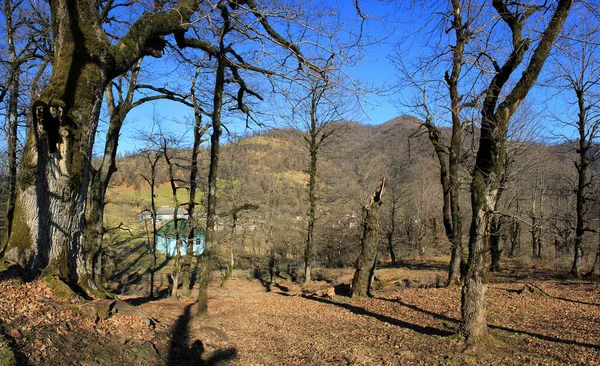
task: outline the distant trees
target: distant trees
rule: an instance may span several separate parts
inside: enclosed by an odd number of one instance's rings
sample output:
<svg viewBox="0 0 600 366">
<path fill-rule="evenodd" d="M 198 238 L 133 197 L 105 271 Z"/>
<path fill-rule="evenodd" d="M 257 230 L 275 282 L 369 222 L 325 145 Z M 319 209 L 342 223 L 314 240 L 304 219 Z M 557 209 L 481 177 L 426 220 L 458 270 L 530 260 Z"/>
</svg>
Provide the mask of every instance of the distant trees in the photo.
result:
<svg viewBox="0 0 600 366">
<path fill-rule="evenodd" d="M 311 281 L 311 269 L 314 253 L 316 212 L 317 208 L 317 170 L 318 154 L 322 145 L 327 141 L 334 131 L 330 123 L 341 117 L 335 102 L 329 99 L 333 86 L 331 80 L 310 75 L 306 81 L 306 87 L 307 95 L 299 99 L 292 107 L 292 115 L 302 132 L 310 158 L 308 169 L 308 200 L 309 206 L 307 222 L 307 230 L 304 253 L 304 279 L 306 284 Z"/>
<path fill-rule="evenodd" d="M 338 50 L 327 58 L 316 58 L 313 62 L 321 71 L 315 72 L 311 70 L 304 75 L 299 75 L 291 89 L 284 96 L 291 108 L 291 116 L 288 120 L 289 124 L 298 129 L 304 141 L 309 157 L 307 172 L 308 176 L 308 203 L 307 228 L 304 253 L 304 279 L 306 284 L 311 281 L 311 269 L 314 253 L 316 214 L 317 214 L 318 164 L 322 147 L 330 141 L 332 135 L 343 126 L 333 124 L 344 119 L 353 107 L 353 102 L 349 97 L 346 76 L 340 71 L 342 64 L 335 59 L 345 57 L 342 50 Z"/>
<path fill-rule="evenodd" d="M 577 132 L 573 138 L 566 139 L 572 145 L 576 153 L 575 167 L 577 171 L 577 182 L 575 188 L 576 203 L 575 210 L 576 219 L 575 223 L 574 256 L 570 273 L 576 277 L 580 277 L 583 248 L 583 240 L 585 232 L 592 230 L 587 225 L 586 213 L 594 177 L 590 176 L 590 164 L 597 160 L 599 151 L 594 145 L 600 133 L 600 29 L 597 20 L 582 12 L 575 12 L 578 22 L 569 29 L 569 37 L 562 38 L 559 48 L 560 52 L 556 57 L 555 63 L 561 83 L 558 87 L 574 106 L 573 111 L 577 113 L 577 117 L 571 119 L 561 118 L 561 123 L 574 128 Z"/>
<path fill-rule="evenodd" d="M 33 123 L 29 133 L 20 175 L 13 225 L 6 252 L 6 259 L 22 265 L 32 277 L 43 272 L 91 293 L 95 287 L 93 275 L 89 271 L 87 252 L 84 248 L 85 216 L 93 145 L 105 90 L 112 80 L 128 71 L 144 56 L 160 57 L 167 44 L 165 36 L 172 35 L 178 48 L 193 48 L 219 61 L 221 70 L 228 70 L 227 79 L 217 70 L 215 74 L 224 81 L 238 86 L 232 98 L 242 112 L 248 112 L 243 97 L 254 94 L 243 80 L 243 73 L 253 71 L 268 75 L 280 71 L 285 75 L 287 57 L 292 54 L 303 67 L 311 67 L 302 56 L 298 47 L 276 31 L 268 18 L 283 18 L 282 14 L 290 9 L 258 3 L 254 1 L 232 2 L 219 2 L 215 7 L 196 0 L 182 0 L 176 4 L 157 2 L 152 10 L 137 3 L 126 4 L 131 12 L 122 11 L 123 4 L 107 3 L 90 3 L 73 0 L 58 0 L 50 5 L 51 26 L 44 28 L 54 30 L 53 43 L 52 76 L 32 107 Z M 252 57 L 254 64 L 247 62 L 243 51 L 251 48 L 268 54 L 271 71 L 260 66 L 260 57 Z M 120 18 L 125 13 L 132 14 L 135 20 L 132 24 Z M 233 43 L 222 38 L 235 30 L 236 37 Z M 236 46 L 245 42 L 249 47 L 236 52 Z M 299 10 L 294 19 L 303 19 Z M 293 27 L 302 27 L 299 20 Z"/>
</svg>

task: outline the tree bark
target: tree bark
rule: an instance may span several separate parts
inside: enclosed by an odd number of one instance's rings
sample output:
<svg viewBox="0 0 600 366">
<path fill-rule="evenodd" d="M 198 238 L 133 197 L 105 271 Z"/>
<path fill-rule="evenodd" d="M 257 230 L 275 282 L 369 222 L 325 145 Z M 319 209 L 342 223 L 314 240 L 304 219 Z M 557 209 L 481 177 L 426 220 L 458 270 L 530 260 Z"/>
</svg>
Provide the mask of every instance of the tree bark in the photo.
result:
<svg viewBox="0 0 600 366">
<path fill-rule="evenodd" d="M 307 236 L 305 244 L 304 269 L 304 282 L 307 283 L 311 282 L 311 268 L 313 259 L 314 245 L 314 232 L 316 208 L 316 186 L 317 164 L 316 134 L 311 133 L 311 140 L 309 148 L 310 152 L 309 179 L 308 189 L 309 203 L 309 210 L 307 232 Z"/>
<path fill-rule="evenodd" d="M 92 150 L 102 102 L 102 95 L 109 81 L 130 69 L 137 60 L 148 53 L 157 56 L 165 45 L 161 35 L 187 30 L 186 20 L 191 17 L 199 2 L 192 0 L 182 0 L 172 12 L 148 15 L 137 20 L 118 44 L 112 46 L 102 28 L 98 3 L 81 0 L 57 0 L 50 3 L 54 48 L 54 55 L 51 78 L 32 108 L 33 122 L 28 134 L 19 176 L 12 231 L 5 254 L 6 259 L 22 266 L 30 278 L 41 274 L 58 277 L 80 291 L 91 293 L 98 289 L 86 263 L 93 246 L 83 239 L 86 222 L 85 216 L 91 165 Z"/>
<path fill-rule="evenodd" d="M 501 218 L 498 214 L 494 214 L 492 218 L 490 229 L 490 247 L 491 259 L 490 272 L 500 272 L 501 270 L 500 261 L 501 257 L 502 249 L 500 249 L 501 235 L 501 231 L 502 223 Z"/>
<path fill-rule="evenodd" d="M 517 253 L 520 252 L 520 245 L 521 229 L 521 225 L 514 217 L 511 221 L 510 232 L 510 242 L 511 244 L 509 256 L 510 258 L 514 258 Z"/>
<path fill-rule="evenodd" d="M 560 0 L 539 42 L 521 76 L 512 89 L 500 100 L 501 91 L 513 73 L 522 62 L 529 42 L 523 39 L 522 32 L 524 23 L 527 18 L 524 14 L 513 14 L 504 1 L 494 0 L 493 5 L 502 19 L 511 30 L 513 47 L 512 51 L 504 65 L 498 67 L 495 74 L 486 91 L 481 113 L 481 132 L 475 166 L 472 173 L 471 194 L 472 215 L 469 244 L 468 273 L 462 290 L 461 305 L 461 322 L 459 331 L 470 343 L 487 333 L 486 312 L 486 296 L 489 277 L 489 237 L 491 220 L 495 205 L 500 181 L 503 171 L 506 137 L 509 122 L 513 114 L 535 83 L 555 40 L 563 26 L 572 6 L 572 0 Z"/>
<path fill-rule="evenodd" d="M 30 275 L 34 276 L 44 271 L 77 285 L 82 288 L 95 290 L 97 287 L 85 264 L 90 247 L 82 245 L 81 239 L 85 225 L 85 210 L 92 148 L 102 100 L 102 94 L 108 81 L 106 61 L 108 46 L 107 40 L 97 36 L 95 32 L 101 28 L 96 19 L 90 15 L 83 2 L 67 1 L 56 1 L 51 4 L 55 41 L 55 51 L 52 76 L 49 83 L 33 106 L 33 125 L 28 136 L 20 175 L 13 227 L 6 254 L 7 258 L 23 266 Z"/>
<path fill-rule="evenodd" d="M 207 131 L 209 124 L 203 126 L 201 110 L 195 96 L 195 88 L 198 72 L 197 73 L 191 91 L 192 105 L 193 103 L 195 121 L 193 133 L 194 139 L 192 147 L 190 176 L 189 181 L 188 220 L 189 228 L 187 243 L 187 248 L 182 270 L 182 289 L 184 297 L 191 295 L 192 286 L 191 277 L 192 275 L 191 266 L 193 258 L 193 247 L 195 240 L 195 227 L 196 223 L 194 219 L 196 202 L 195 204 L 196 197 L 198 165 L 198 155 L 203 135 Z"/>
<path fill-rule="evenodd" d="M 367 204 L 363 208 L 364 217 L 363 222 L 363 230 L 360 241 L 361 247 L 361 252 L 357 260 L 355 273 L 352 284 L 351 293 L 351 297 L 363 297 L 370 294 L 371 279 L 373 275 L 377 252 L 378 237 L 380 226 L 380 208 L 384 191 L 385 180 L 381 178 L 375 191 Z"/>
<path fill-rule="evenodd" d="M 220 53 L 217 57 L 217 64 L 215 84 L 213 95 L 213 109 L 211 122 L 212 128 L 209 172 L 208 177 L 207 210 L 205 248 L 199 259 L 198 284 L 199 282 L 198 309 L 196 316 L 201 316 L 208 311 L 208 297 L 207 293 L 208 287 L 208 277 L 210 274 L 210 254 L 215 244 L 215 235 L 217 191 L 217 178 L 220 147 L 220 139 L 222 132 L 221 119 L 221 115 L 223 103 L 223 95 L 225 83 L 225 55 Z"/>
<path fill-rule="evenodd" d="M 591 141 L 589 142 L 586 136 L 587 116 L 587 109 L 585 103 L 584 90 L 576 90 L 578 105 L 578 121 L 579 147 L 577 150 L 578 156 L 578 160 L 575 164 L 577 169 L 578 177 L 578 181 L 576 191 L 576 222 L 574 244 L 574 257 L 570 273 L 573 277 L 579 277 L 581 274 L 581 262 L 583 237 L 585 230 L 584 226 L 585 222 L 586 189 L 589 184 L 587 181 L 587 169 L 589 164 L 588 151 L 591 146 Z M 588 138 L 591 140 L 594 136 L 592 135 Z"/>
</svg>

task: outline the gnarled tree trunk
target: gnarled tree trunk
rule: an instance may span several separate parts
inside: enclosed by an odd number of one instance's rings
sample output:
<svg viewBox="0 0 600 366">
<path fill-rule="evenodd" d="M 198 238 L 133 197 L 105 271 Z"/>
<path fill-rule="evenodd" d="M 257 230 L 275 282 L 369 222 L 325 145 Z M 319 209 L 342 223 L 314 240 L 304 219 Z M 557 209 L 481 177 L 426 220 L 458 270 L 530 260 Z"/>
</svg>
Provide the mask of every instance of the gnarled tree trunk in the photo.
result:
<svg viewBox="0 0 600 366">
<path fill-rule="evenodd" d="M 91 294 L 98 288 L 86 262 L 96 245 L 83 239 L 86 226 L 86 208 L 91 166 L 91 157 L 104 91 L 109 81 L 130 69 L 137 60 L 145 55 L 159 56 L 165 45 L 162 35 L 186 30 L 189 25 L 185 24 L 199 4 L 193 0 L 182 0 L 170 13 L 150 14 L 139 19 L 116 45 L 111 45 L 102 27 L 99 3 L 82 0 L 54 0 L 50 2 L 54 51 L 51 79 L 32 107 L 33 124 L 28 133 L 19 178 L 12 230 L 5 253 L 5 258 L 22 266 L 30 277 L 40 274 L 53 275 Z"/>
<path fill-rule="evenodd" d="M 364 214 L 363 231 L 360 242 L 361 246 L 361 252 L 357 260 L 356 269 L 352 284 L 351 293 L 351 297 L 362 297 L 370 295 L 370 287 L 376 260 L 378 237 L 380 226 L 380 208 L 384 191 L 385 179 L 379 181 L 377 188 L 371 197 L 367 205 L 363 207 Z"/>
<path fill-rule="evenodd" d="M 33 106 L 33 124 L 28 135 L 20 174 L 13 226 L 6 253 L 7 258 L 22 265 L 30 275 L 36 275 L 43 271 L 74 283 L 85 289 L 95 289 L 96 286 L 87 269 L 85 258 L 89 249 L 81 240 L 85 225 L 85 213 L 92 148 L 102 101 L 102 95 L 109 78 L 107 71 L 108 49 L 108 40 L 97 34 L 102 34 L 100 24 L 87 8 L 89 4 L 73 1 L 56 1 L 51 4 L 55 43 L 55 51 L 52 76 L 49 83 Z"/>
</svg>

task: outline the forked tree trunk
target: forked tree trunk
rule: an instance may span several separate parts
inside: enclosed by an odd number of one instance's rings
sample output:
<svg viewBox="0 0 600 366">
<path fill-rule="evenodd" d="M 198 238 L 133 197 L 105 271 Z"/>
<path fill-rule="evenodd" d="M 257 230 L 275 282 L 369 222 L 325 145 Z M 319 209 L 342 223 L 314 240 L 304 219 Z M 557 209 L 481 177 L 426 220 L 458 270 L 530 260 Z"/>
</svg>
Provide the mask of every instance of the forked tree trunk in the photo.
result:
<svg viewBox="0 0 600 366">
<path fill-rule="evenodd" d="M 370 291 L 371 280 L 373 276 L 377 250 L 378 237 L 380 226 L 380 208 L 384 191 L 385 180 L 381 179 L 378 183 L 377 188 L 371 197 L 368 203 L 363 208 L 364 215 L 363 224 L 363 230 L 360 241 L 361 247 L 361 252 L 357 260 L 355 273 L 352 284 L 351 293 L 351 297 L 363 297 L 369 295 Z"/>
<path fill-rule="evenodd" d="M 497 70 L 486 91 L 481 113 L 481 132 L 475 166 L 472 173 L 471 194 L 472 216 L 469 243 L 468 273 L 462 290 L 461 305 L 462 318 L 459 331 L 470 343 L 487 333 L 486 312 L 486 295 L 489 276 L 489 237 L 491 221 L 497 201 L 497 196 L 503 171 L 506 139 L 510 119 L 535 83 L 547 57 L 571 9 L 572 0 L 559 0 L 551 17 L 536 47 L 524 68 L 522 74 L 511 90 L 501 93 L 511 75 L 522 63 L 529 41 L 523 38 L 522 33 L 525 21 L 532 13 L 515 13 L 502 1 L 493 1 L 492 5 L 512 32 L 512 51 L 505 63 Z"/>
</svg>

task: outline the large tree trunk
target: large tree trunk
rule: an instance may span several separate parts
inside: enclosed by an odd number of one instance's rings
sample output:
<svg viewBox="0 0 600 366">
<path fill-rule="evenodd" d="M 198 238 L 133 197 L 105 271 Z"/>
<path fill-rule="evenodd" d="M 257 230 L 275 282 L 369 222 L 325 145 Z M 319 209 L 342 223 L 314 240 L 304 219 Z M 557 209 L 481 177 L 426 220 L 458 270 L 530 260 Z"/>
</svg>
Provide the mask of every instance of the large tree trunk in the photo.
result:
<svg viewBox="0 0 600 366">
<path fill-rule="evenodd" d="M 351 297 L 363 297 L 370 294 L 370 286 L 376 260 L 378 237 L 380 226 L 380 208 L 384 191 L 385 180 L 383 179 L 379 181 L 377 188 L 371 197 L 368 203 L 363 208 L 364 213 L 363 230 L 360 242 L 361 246 L 361 252 L 357 260 L 356 267 L 356 271 L 353 279 L 351 291 Z"/>
<path fill-rule="evenodd" d="M 36 275 L 43 271 L 80 286 L 85 290 L 97 288 L 84 260 L 90 248 L 82 245 L 82 237 L 85 226 L 85 214 L 91 155 L 102 99 L 102 94 L 107 83 L 106 60 L 107 40 L 97 36 L 102 33 L 99 24 L 84 2 L 57 1 L 51 3 L 55 42 L 55 50 L 52 76 L 49 83 L 33 106 L 33 124 L 28 135 L 20 174 L 13 226 L 6 253 L 7 258 L 22 265 L 30 276 Z"/>
<path fill-rule="evenodd" d="M 503 171 L 506 137 L 509 122 L 515 111 L 525 98 L 536 81 L 555 40 L 563 26 L 572 6 L 572 0 L 560 0 L 557 4 L 550 20 L 520 77 L 512 89 L 503 95 L 502 91 L 512 73 L 522 64 L 529 42 L 522 34 L 524 24 L 528 17 L 522 13 L 514 14 L 504 1 L 493 1 L 492 4 L 501 18 L 512 31 L 512 50 L 510 55 L 494 75 L 486 91 L 481 113 L 481 132 L 475 166 L 472 173 L 471 194 L 472 216 L 469 243 L 468 273 L 462 291 L 460 332 L 470 343 L 487 332 L 486 315 L 486 295 L 489 276 L 489 237 L 491 220 L 497 201 L 497 195 Z"/>
<path fill-rule="evenodd" d="M 52 0 L 50 4 L 54 49 L 51 79 L 32 106 L 32 125 L 28 132 L 19 176 L 12 231 L 6 249 L 5 258 L 22 266 L 30 277 L 43 273 L 55 276 L 88 293 L 97 288 L 86 261 L 96 245 L 84 241 L 86 205 L 90 176 L 92 151 L 104 90 L 109 81 L 127 71 L 144 55 L 160 56 L 166 44 L 162 36 L 176 32 L 185 32 L 189 26 L 188 21 L 200 3 L 196 0 L 181 0 L 172 11 L 145 15 L 135 22 L 116 45 L 111 45 L 101 23 L 100 5 L 96 2 L 83 0 Z"/>
</svg>

